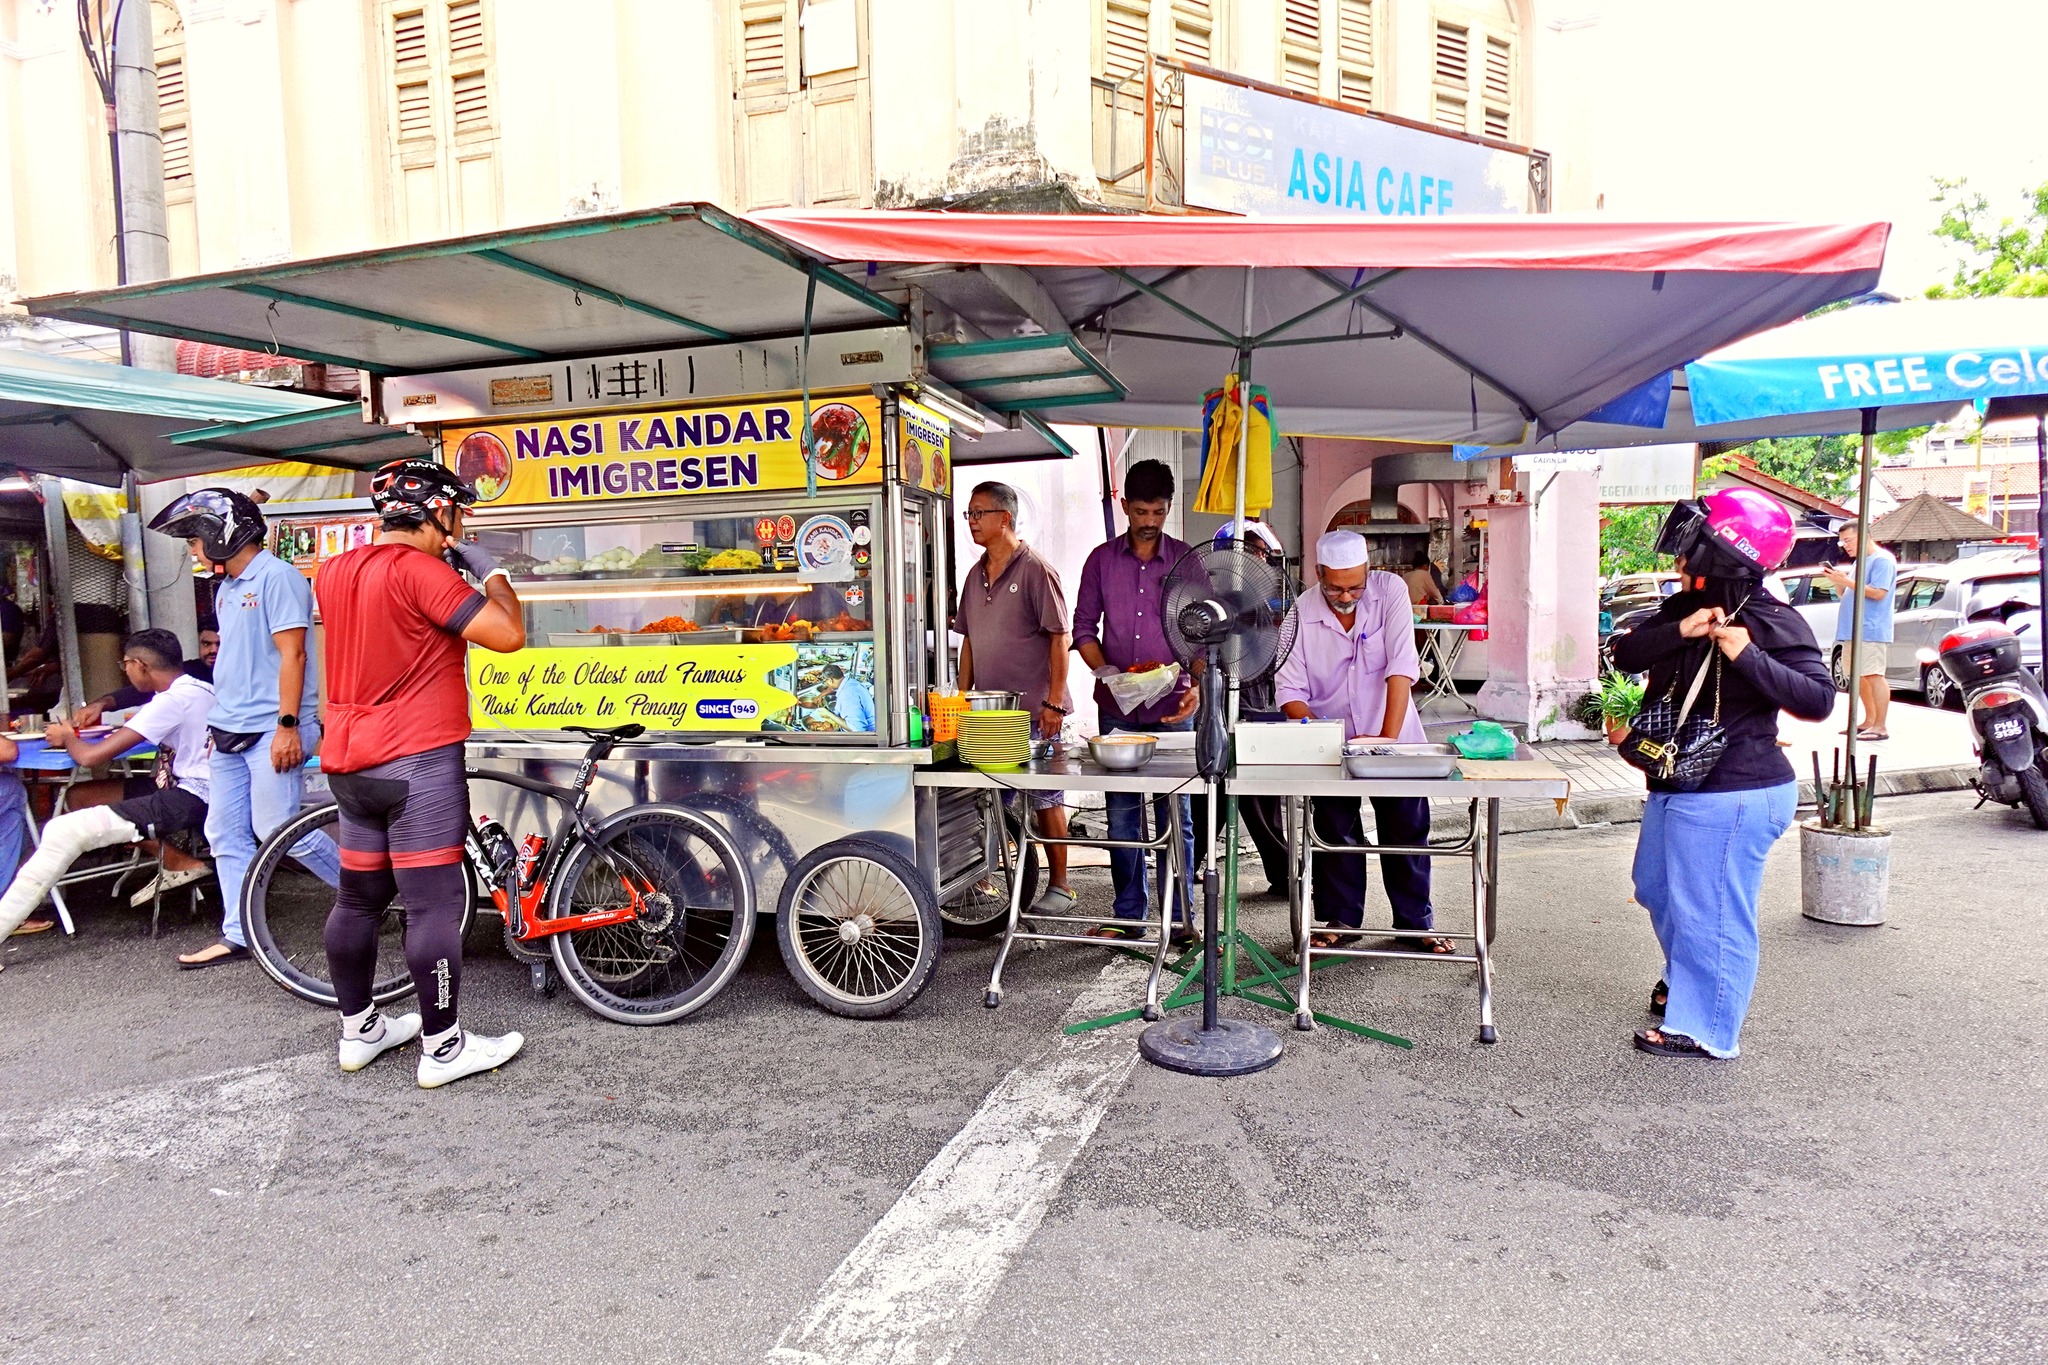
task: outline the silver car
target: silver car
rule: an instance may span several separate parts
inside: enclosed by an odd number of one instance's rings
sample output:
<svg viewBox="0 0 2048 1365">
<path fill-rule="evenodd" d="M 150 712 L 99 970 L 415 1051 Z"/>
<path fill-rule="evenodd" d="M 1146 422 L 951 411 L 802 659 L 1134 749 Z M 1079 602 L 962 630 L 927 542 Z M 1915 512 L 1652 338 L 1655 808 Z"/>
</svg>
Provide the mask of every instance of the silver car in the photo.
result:
<svg viewBox="0 0 2048 1365">
<path fill-rule="evenodd" d="M 1994 559 L 1969 558 L 1950 563 L 1901 566 L 1893 598 L 1894 637 L 1887 656 L 1887 680 L 1894 690 L 1921 692 L 1928 706 L 1951 706 L 1957 702 L 1954 685 L 1938 665 L 1939 641 L 1967 620 L 1972 612 L 2016 600 L 2039 605 L 2039 585 L 2037 561 L 2018 561 L 2002 556 Z M 1831 649 L 1830 664 L 1838 685 L 1845 685 L 1847 644 L 1833 642 L 1834 618 L 1823 624 L 1809 616 L 1824 649 Z M 1824 590 L 1838 611 L 1840 594 L 1816 572 L 1809 582 L 1806 603 L 1794 595 L 1794 606 L 1822 606 L 1817 594 Z M 2023 634 L 2023 662 L 2038 673 L 2042 661 L 2041 641 L 2031 629 Z"/>
</svg>

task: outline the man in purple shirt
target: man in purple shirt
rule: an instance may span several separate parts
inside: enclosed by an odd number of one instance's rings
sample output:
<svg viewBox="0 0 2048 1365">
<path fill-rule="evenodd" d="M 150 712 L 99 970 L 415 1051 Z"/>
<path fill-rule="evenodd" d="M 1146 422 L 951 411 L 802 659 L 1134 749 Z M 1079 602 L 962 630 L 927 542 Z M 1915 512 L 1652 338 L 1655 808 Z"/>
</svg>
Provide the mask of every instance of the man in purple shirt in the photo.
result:
<svg viewBox="0 0 2048 1365">
<path fill-rule="evenodd" d="M 1080 576 L 1073 626 L 1073 644 L 1097 679 L 1095 694 L 1102 734 L 1115 730 L 1146 733 L 1191 730 L 1197 697 L 1185 673 L 1167 696 L 1127 714 L 1117 706 L 1105 680 L 1135 668 L 1176 662 L 1164 634 L 1161 611 L 1166 581 L 1188 545 L 1163 533 L 1176 488 L 1172 470 L 1158 460 L 1135 462 L 1126 472 L 1122 503 L 1128 531 L 1093 550 Z M 1144 855 L 1134 848 L 1110 849 L 1115 914 L 1119 919 L 1143 920 L 1150 901 Z M 1137 841 L 1143 837 L 1141 797 L 1131 793 L 1107 793 L 1105 799 L 1109 839 Z M 1153 806 L 1159 823 L 1175 817 L 1181 826 L 1182 868 L 1192 866 L 1192 814 L 1187 798 L 1157 798 Z M 1187 886 L 1182 883 L 1176 917 L 1186 919 Z M 1127 932 L 1115 926 L 1100 926 L 1097 936 L 1120 936 Z"/>
<path fill-rule="evenodd" d="M 1317 541 L 1318 592 L 1303 595 L 1297 606 L 1299 629 L 1293 650 L 1276 676 L 1276 697 L 1288 719 L 1343 719 L 1347 739 L 1378 738 L 1393 742 L 1422 742 L 1427 739 L 1411 694 L 1419 670 L 1408 589 L 1398 576 L 1369 570 L 1367 542 L 1353 531 L 1332 531 Z M 1352 854 L 1316 858 L 1312 893 L 1316 917 L 1328 927 L 1311 938 L 1315 946 L 1331 947 L 1360 938 L 1367 881 L 1366 859 Z M 1427 857 L 1383 855 L 1380 861 L 1396 929 L 1418 931 L 1433 928 L 1430 861 Z M 1427 841 L 1431 818 L 1426 798 L 1371 798 L 1379 843 L 1414 847 Z M 1364 845 L 1361 806 L 1356 799 L 1316 798 L 1312 801 L 1314 828 L 1326 844 Z M 1409 942 L 1435 954 L 1455 951 L 1452 941 L 1434 936 Z"/>
</svg>

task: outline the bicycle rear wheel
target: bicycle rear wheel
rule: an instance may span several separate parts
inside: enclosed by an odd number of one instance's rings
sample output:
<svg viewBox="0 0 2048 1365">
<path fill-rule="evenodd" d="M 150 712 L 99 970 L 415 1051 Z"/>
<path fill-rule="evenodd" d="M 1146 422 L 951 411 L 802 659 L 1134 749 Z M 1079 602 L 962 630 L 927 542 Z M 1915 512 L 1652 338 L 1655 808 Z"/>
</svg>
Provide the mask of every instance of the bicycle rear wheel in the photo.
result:
<svg viewBox="0 0 2048 1365">
<path fill-rule="evenodd" d="M 638 918 L 598 928 L 553 934 L 547 940 L 564 983 L 597 1015 L 623 1024 L 648 1025 L 670 1022 L 703 1007 L 732 979 L 744 960 L 754 928 L 754 888 L 744 860 L 731 837 L 713 821 L 672 805 L 630 807 L 599 824 L 590 841 L 576 843 L 556 873 L 546 912 L 556 918 L 616 908 L 629 902 L 629 882 L 652 884 Z"/>
<path fill-rule="evenodd" d="M 333 1009 L 338 1003 L 328 971 L 323 932 L 337 892 L 291 856 L 290 850 L 306 838 L 316 836 L 338 841 L 339 808 L 329 804 L 305 809 L 274 832 L 261 846 L 245 880 L 240 911 L 245 936 L 261 969 L 288 992 L 307 1002 Z M 379 939 L 371 998 L 378 1005 L 388 1004 L 414 992 L 414 986 L 403 955 L 404 907 L 400 899 L 384 917 Z M 466 892 L 461 928 L 465 936 L 473 919 L 477 890 L 476 874 L 465 859 L 463 866 Z"/>
</svg>

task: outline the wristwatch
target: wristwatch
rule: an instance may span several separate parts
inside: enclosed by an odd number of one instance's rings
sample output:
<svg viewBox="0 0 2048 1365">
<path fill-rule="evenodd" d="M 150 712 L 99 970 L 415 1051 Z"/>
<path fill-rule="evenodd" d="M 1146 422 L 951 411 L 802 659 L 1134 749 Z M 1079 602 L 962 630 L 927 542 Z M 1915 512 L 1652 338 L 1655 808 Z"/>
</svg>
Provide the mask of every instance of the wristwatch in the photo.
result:
<svg viewBox="0 0 2048 1365">
<path fill-rule="evenodd" d="M 299 719 L 295 714 L 285 714 L 279 716 L 277 720 L 277 727 L 284 729 L 294 729 L 298 727 Z"/>
</svg>

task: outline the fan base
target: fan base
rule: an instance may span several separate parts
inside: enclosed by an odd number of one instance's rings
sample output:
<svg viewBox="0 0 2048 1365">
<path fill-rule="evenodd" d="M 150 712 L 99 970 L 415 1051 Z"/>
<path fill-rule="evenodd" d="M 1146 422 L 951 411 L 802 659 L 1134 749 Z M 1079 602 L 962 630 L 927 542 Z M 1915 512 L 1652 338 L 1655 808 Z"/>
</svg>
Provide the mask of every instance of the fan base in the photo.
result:
<svg viewBox="0 0 2048 1365">
<path fill-rule="evenodd" d="M 1284 1046 L 1279 1035 L 1261 1025 L 1220 1018 L 1214 1031 L 1201 1030 L 1199 1018 L 1182 1018 L 1157 1023 L 1140 1033 L 1139 1052 L 1151 1063 L 1167 1069 L 1199 1076 L 1234 1076 L 1254 1073 L 1271 1067 L 1280 1060 Z"/>
</svg>

